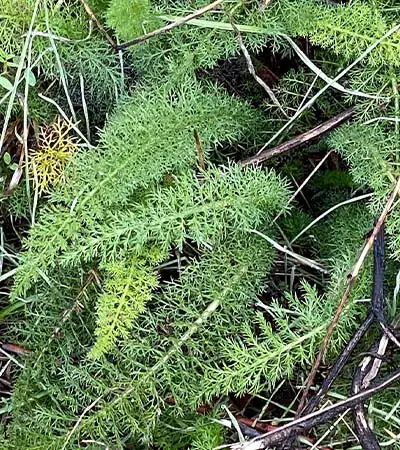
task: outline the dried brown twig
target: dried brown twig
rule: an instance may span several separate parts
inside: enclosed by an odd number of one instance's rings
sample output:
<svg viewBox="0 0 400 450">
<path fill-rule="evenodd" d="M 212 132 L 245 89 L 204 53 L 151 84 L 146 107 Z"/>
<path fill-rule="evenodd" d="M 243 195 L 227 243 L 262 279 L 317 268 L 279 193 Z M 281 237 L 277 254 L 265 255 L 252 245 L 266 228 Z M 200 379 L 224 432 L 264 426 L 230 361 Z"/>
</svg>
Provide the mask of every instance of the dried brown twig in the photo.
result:
<svg viewBox="0 0 400 450">
<path fill-rule="evenodd" d="M 112 38 L 101 24 L 94 13 L 89 4 L 84 0 L 80 0 L 82 4 L 90 18 L 95 24 L 98 29 L 106 38 L 113 48 L 117 48 L 117 44 L 113 38 Z"/>
<path fill-rule="evenodd" d="M 216 0 L 208 5 L 188 15 L 177 20 L 176 21 L 156 30 L 150 32 L 144 35 L 138 37 L 126 42 L 120 44 L 116 46 L 116 50 L 123 50 L 131 46 L 138 44 L 158 35 L 168 32 L 175 28 L 180 26 L 214 9 L 218 6 L 222 4 L 224 0 Z"/>
<path fill-rule="evenodd" d="M 202 145 L 198 131 L 195 128 L 194 133 L 194 135 L 197 152 L 198 157 L 198 161 L 200 169 L 203 170 L 205 169 L 205 162 L 203 146 Z"/>
<path fill-rule="evenodd" d="M 374 343 L 369 352 L 375 354 L 376 356 L 366 356 L 356 369 L 353 380 L 352 390 L 352 394 L 356 394 L 361 391 L 362 388 L 369 386 L 378 373 L 382 361 L 382 357 L 386 350 L 389 340 L 385 334 L 384 334 L 378 343 Z M 356 434 L 363 450 L 380 450 L 380 445 L 368 422 L 367 415 L 364 404 L 360 404 L 355 407 L 353 412 Z"/>
<path fill-rule="evenodd" d="M 376 240 L 374 250 L 374 284 L 372 296 L 371 314 L 373 314 L 374 318 L 381 326 L 383 334 L 381 338 L 371 346 L 369 351 L 357 368 L 353 377 L 352 394 L 356 394 L 362 390 L 369 387 L 378 374 L 390 340 L 394 341 L 391 336 L 385 331 L 390 326 L 386 325 L 385 310 L 384 281 L 384 235 L 382 226 Z M 359 404 L 353 411 L 355 426 L 355 430 L 363 450 L 380 450 L 380 446 L 378 440 L 370 426 L 367 416 L 367 411 L 363 404 Z M 398 325 L 398 319 L 393 322 L 394 327 Z"/>
<path fill-rule="evenodd" d="M 356 394 L 365 388 L 369 387 L 378 374 L 381 365 L 389 343 L 390 339 L 383 330 L 382 337 L 372 345 L 368 353 L 359 365 L 356 370 L 353 377 L 352 394 Z M 363 404 L 359 404 L 353 411 L 355 426 L 355 430 L 360 443 L 363 450 L 380 450 L 381 448 L 375 434 L 371 428 L 369 422 L 366 409 Z M 399 316 L 392 325 L 397 326 L 399 322 Z"/>
<path fill-rule="evenodd" d="M 279 426 L 273 425 L 267 423 L 261 422 L 253 426 L 253 420 L 242 416 L 238 415 L 235 416 L 242 431 L 245 436 L 248 437 L 254 438 L 258 437 L 264 433 L 271 431 L 279 430 Z M 312 446 L 315 444 L 316 440 L 315 438 L 305 435 L 300 435 L 301 439 L 306 442 Z M 315 450 L 333 450 L 329 447 L 321 446 L 317 445 Z"/>
<path fill-rule="evenodd" d="M 314 128 L 270 149 L 264 150 L 260 153 L 243 160 L 239 162 L 240 165 L 245 166 L 261 164 L 265 161 L 295 148 L 303 144 L 311 141 L 319 137 L 328 132 L 343 122 L 353 117 L 355 112 L 354 108 L 350 108 L 317 126 Z"/>
</svg>

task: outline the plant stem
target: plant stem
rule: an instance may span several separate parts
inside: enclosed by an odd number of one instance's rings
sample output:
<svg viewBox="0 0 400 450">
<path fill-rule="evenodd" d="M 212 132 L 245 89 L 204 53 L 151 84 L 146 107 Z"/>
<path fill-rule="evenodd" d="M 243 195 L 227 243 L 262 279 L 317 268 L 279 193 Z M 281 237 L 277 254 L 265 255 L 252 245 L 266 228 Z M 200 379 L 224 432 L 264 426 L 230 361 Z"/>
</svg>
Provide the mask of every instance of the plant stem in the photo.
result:
<svg viewBox="0 0 400 450">
<path fill-rule="evenodd" d="M 163 27 L 131 40 L 121 44 L 115 46 L 116 50 L 123 50 L 132 46 L 143 42 L 151 38 L 170 31 L 184 24 L 197 17 L 199 17 L 209 11 L 213 10 L 218 6 L 222 4 L 223 0 L 216 0 L 208 5 L 182 18 L 179 18 L 175 21 Z"/>
</svg>

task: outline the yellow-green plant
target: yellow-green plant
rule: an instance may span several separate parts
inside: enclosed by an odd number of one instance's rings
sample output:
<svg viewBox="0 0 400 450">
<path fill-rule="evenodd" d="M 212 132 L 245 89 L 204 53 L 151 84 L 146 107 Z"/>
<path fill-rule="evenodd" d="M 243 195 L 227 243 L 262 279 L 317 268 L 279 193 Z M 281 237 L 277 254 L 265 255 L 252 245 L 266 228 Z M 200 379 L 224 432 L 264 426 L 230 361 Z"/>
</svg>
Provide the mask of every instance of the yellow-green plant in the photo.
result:
<svg viewBox="0 0 400 450">
<path fill-rule="evenodd" d="M 65 176 L 64 171 L 67 164 L 79 149 L 79 141 L 71 132 L 73 124 L 64 120 L 58 116 L 50 125 L 41 127 L 39 131 L 37 147 L 31 152 L 30 159 L 30 168 L 38 189 L 40 193 L 47 193 L 59 183 L 65 182 Z"/>
</svg>

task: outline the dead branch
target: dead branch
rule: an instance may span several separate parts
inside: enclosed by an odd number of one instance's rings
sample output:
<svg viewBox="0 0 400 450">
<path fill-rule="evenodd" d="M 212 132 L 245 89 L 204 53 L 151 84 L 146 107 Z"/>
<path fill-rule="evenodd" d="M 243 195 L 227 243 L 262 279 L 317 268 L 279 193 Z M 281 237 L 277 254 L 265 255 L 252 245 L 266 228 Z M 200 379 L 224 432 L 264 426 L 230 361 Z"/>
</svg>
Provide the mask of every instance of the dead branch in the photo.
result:
<svg viewBox="0 0 400 450">
<path fill-rule="evenodd" d="M 400 344 L 387 321 L 385 315 L 385 300 L 383 290 L 384 257 L 383 232 L 378 234 L 377 241 L 379 237 L 382 241 L 379 246 L 376 246 L 377 249 L 380 248 L 380 254 L 379 256 L 380 266 L 377 267 L 374 272 L 374 285 L 373 298 L 378 299 L 372 303 L 372 310 L 376 320 L 378 322 L 384 333 L 396 346 L 400 347 Z"/>
<path fill-rule="evenodd" d="M 385 307 L 383 286 L 384 276 L 384 234 L 383 227 L 381 227 L 374 244 L 374 278 L 370 310 L 366 318 L 344 349 L 324 380 L 321 386 L 303 409 L 297 411 L 296 418 L 313 412 L 318 406 L 323 396 L 327 393 L 335 379 L 339 376 L 356 346 L 366 332 L 374 322 L 379 321 L 379 317 L 385 317 Z M 280 446 L 280 450 L 286 450 L 292 448 L 292 445 L 297 436 L 293 431 L 286 440 Z M 356 421 L 361 427 L 360 417 L 364 410 L 362 406 L 356 408 Z M 364 429 L 363 437 L 369 435 L 368 430 Z M 362 386 L 352 392 L 353 393 L 358 393 Z"/>
<path fill-rule="evenodd" d="M 85 0 L 80 0 L 82 4 L 90 18 L 95 24 L 99 31 L 103 34 L 114 49 L 117 47 L 117 43 L 114 40 L 108 33 L 101 24 L 99 20 L 97 18 L 90 6 Z"/>
<path fill-rule="evenodd" d="M 276 156 L 283 154 L 301 145 L 309 142 L 325 134 L 343 122 L 348 120 L 353 117 L 355 112 L 354 108 L 350 108 L 314 128 L 270 149 L 265 150 L 258 154 L 250 157 L 239 162 L 241 166 L 257 165 Z"/>
<path fill-rule="evenodd" d="M 297 419 L 285 425 L 274 431 L 271 431 L 249 441 L 230 445 L 231 450 L 260 450 L 273 447 L 277 445 L 288 437 L 293 430 L 299 433 L 326 422 L 348 410 L 354 409 L 357 405 L 361 404 L 378 393 L 400 380 L 400 369 L 397 369 L 384 379 L 368 388 L 362 390 L 357 394 L 351 396 L 347 399 L 343 400 L 325 408 Z"/>
<path fill-rule="evenodd" d="M 118 50 L 123 50 L 129 47 L 140 43 L 159 35 L 170 31 L 196 18 L 201 16 L 207 12 L 212 10 L 221 4 L 225 0 L 217 0 L 212 3 L 178 20 L 163 27 L 131 40 L 118 45 L 115 48 Z"/>
<path fill-rule="evenodd" d="M 385 334 L 382 339 L 371 347 L 369 351 L 371 353 L 375 353 L 377 357 L 370 356 L 366 356 L 356 369 L 353 379 L 352 394 L 357 394 L 365 385 L 368 387 L 370 383 L 377 375 L 382 361 L 381 357 L 384 355 L 387 345 L 389 341 Z M 354 409 L 353 413 L 356 433 L 363 450 L 380 450 L 380 445 L 368 422 L 366 410 L 364 404 L 359 404 Z"/>
<path fill-rule="evenodd" d="M 308 403 L 302 412 L 303 414 L 307 414 L 313 411 L 318 405 L 321 399 L 329 390 L 333 382 L 340 373 L 358 343 L 369 328 L 376 321 L 378 317 L 384 316 L 384 311 L 385 305 L 383 292 L 384 270 L 384 234 L 382 226 L 375 241 L 374 250 L 374 276 L 373 289 L 371 297 L 371 305 L 370 310 L 366 318 L 344 349 L 342 353 L 333 366 L 331 370 L 325 379 L 319 390 Z"/>
<path fill-rule="evenodd" d="M 372 345 L 367 354 L 357 368 L 353 377 L 352 390 L 352 394 L 357 394 L 361 389 L 369 387 L 378 374 L 391 337 L 385 332 L 385 327 L 382 327 L 383 333 L 382 337 Z M 378 236 L 377 241 L 380 240 L 379 246 L 381 249 L 380 259 L 381 265 L 374 264 L 374 284 L 373 295 L 372 312 L 376 321 L 386 325 L 385 312 L 385 301 L 383 288 L 384 268 L 383 260 L 384 254 L 384 250 L 383 231 Z M 359 404 L 353 411 L 356 434 L 363 450 L 380 450 L 381 448 L 375 434 L 370 427 L 366 409 L 363 404 Z M 394 320 L 394 325 L 397 325 L 398 320 Z"/>
<path fill-rule="evenodd" d="M 308 414 L 315 410 L 322 398 L 329 390 L 331 386 L 342 370 L 357 345 L 366 332 L 374 322 L 374 315 L 370 312 L 367 317 L 355 333 L 352 338 L 346 346 L 340 356 L 332 367 L 319 389 L 310 400 L 302 411 L 302 414 Z"/>
<path fill-rule="evenodd" d="M 388 199 L 384 208 L 369 238 L 365 244 L 361 253 L 349 277 L 348 283 L 339 303 L 334 317 L 328 328 L 327 332 L 311 371 L 297 411 L 302 411 L 310 389 L 313 383 L 320 364 L 324 356 L 334 330 L 335 329 L 340 317 L 349 297 L 351 291 L 357 279 L 367 256 L 373 245 L 375 240 L 378 235 L 385 220 L 400 190 L 400 177 Z"/>
<path fill-rule="evenodd" d="M 357 394 L 361 389 L 369 387 L 378 374 L 390 340 L 384 331 L 382 337 L 371 346 L 367 355 L 359 365 L 356 370 L 353 377 L 352 394 Z M 374 433 L 370 427 L 366 409 L 363 404 L 359 404 L 353 411 L 355 426 L 355 430 L 362 448 L 365 450 L 380 450 L 380 445 Z M 398 318 L 393 322 L 396 326 L 398 323 Z"/>
<path fill-rule="evenodd" d="M 259 423 L 253 426 L 253 420 L 239 415 L 235 416 L 242 431 L 244 435 L 248 438 L 255 438 L 260 436 L 264 433 L 271 431 L 278 430 L 280 426 L 273 425 L 266 423 Z M 301 435 L 301 439 L 306 441 L 312 446 L 315 444 L 316 440 L 315 438 L 309 436 Z M 316 450 L 333 450 L 329 447 L 321 446 L 317 445 Z"/>
</svg>

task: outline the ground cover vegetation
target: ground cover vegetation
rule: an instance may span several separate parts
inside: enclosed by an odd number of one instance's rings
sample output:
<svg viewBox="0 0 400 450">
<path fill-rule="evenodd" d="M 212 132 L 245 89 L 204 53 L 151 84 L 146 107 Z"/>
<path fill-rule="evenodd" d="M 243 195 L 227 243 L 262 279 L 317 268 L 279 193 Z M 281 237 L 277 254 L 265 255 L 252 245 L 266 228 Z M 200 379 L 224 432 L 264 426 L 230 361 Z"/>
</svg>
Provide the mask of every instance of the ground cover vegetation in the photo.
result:
<svg viewBox="0 0 400 450">
<path fill-rule="evenodd" d="M 210 4 L 195 0 L 0 0 L 0 176 L 2 184 L 0 242 L 0 322 L 1 448 L 10 450 L 141 449 L 185 450 L 291 448 L 372 450 L 400 448 L 400 415 L 398 389 L 399 346 L 397 330 L 400 283 L 400 180 L 400 7 L 396 0 L 217 0 Z M 323 419 L 327 407 L 348 401 L 348 407 L 333 406 L 331 420 Z M 296 427 L 295 419 L 303 421 L 315 410 L 311 423 Z M 366 394 L 364 402 L 357 401 L 357 393 Z"/>
</svg>

